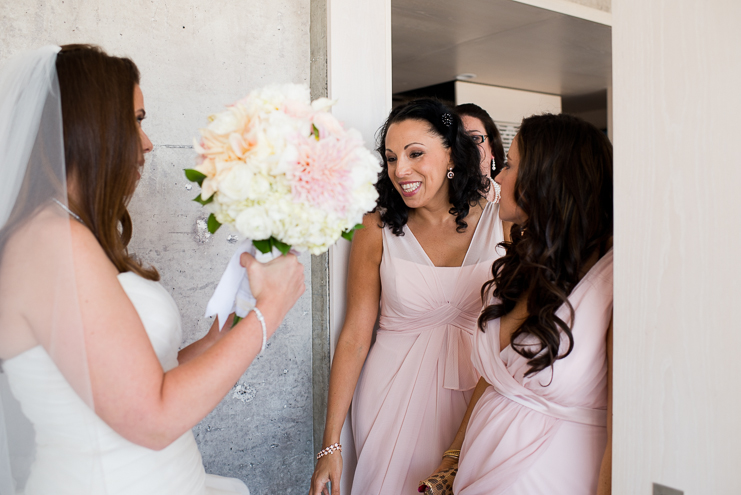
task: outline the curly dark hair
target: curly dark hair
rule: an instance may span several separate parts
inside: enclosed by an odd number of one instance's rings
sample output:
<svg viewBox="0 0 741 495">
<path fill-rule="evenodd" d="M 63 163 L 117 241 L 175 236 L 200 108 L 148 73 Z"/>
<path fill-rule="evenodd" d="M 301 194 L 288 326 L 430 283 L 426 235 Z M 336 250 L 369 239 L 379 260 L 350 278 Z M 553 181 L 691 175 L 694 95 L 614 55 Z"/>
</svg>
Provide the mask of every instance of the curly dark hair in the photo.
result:
<svg viewBox="0 0 741 495">
<path fill-rule="evenodd" d="M 436 99 L 424 98 L 411 101 L 394 108 L 377 134 L 377 150 L 382 159 L 382 168 L 376 186 L 379 196 L 376 209 L 380 212 L 382 223 L 391 227 L 393 233 L 398 236 L 403 235 L 403 228 L 408 220 L 409 209 L 404 202 L 389 176 L 385 142 L 389 127 L 393 124 L 409 120 L 415 120 L 427 123 L 431 132 L 441 137 L 444 147 L 450 150 L 451 159 L 455 166 L 453 179 L 449 180 L 449 201 L 451 205 L 449 213 L 456 217 L 457 231 L 462 232 L 468 227 L 464 219 L 468 214 L 471 206 L 476 205 L 485 196 L 488 186 L 488 182 L 481 173 L 479 165 L 480 161 L 479 149 L 466 132 L 459 116 L 446 105 Z M 450 125 L 446 125 L 443 118 L 447 113 Z"/>
<path fill-rule="evenodd" d="M 520 159 L 518 174 L 515 184 L 514 199 L 526 218 L 522 224 L 513 226 L 511 243 L 501 243 L 507 253 L 493 263 L 492 279 L 483 286 L 482 295 L 485 305 L 491 294 L 499 300 L 485 308 L 479 318 L 479 328 L 484 331 L 488 321 L 504 316 L 512 310 L 519 299 L 526 295 L 528 317 L 511 336 L 510 344 L 515 351 L 529 360 L 526 376 L 553 366 L 554 362 L 569 355 L 575 345 L 570 325 L 554 314 L 563 304 L 569 308 L 571 325 L 574 320 L 574 310 L 567 298 L 581 278 L 582 272 L 591 257 L 596 253 L 600 257 L 605 254 L 613 234 L 613 164 L 612 146 L 606 135 L 589 123 L 572 116 L 547 114 L 525 118 L 516 138 Z M 560 355 L 561 331 L 568 338 L 568 349 Z M 531 345 L 532 338 L 525 343 L 523 337 L 534 337 L 540 344 Z"/>
<path fill-rule="evenodd" d="M 487 136 L 487 141 L 495 161 L 495 170 L 492 170 L 491 175 L 493 178 L 501 169 L 505 160 L 505 154 L 502 139 L 499 131 L 495 123 L 487 111 L 475 104 L 471 103 L 457 105 L 454 110 L 461 116 L 467 116 L 475 118 L 481 121 Z"/>
</svg>

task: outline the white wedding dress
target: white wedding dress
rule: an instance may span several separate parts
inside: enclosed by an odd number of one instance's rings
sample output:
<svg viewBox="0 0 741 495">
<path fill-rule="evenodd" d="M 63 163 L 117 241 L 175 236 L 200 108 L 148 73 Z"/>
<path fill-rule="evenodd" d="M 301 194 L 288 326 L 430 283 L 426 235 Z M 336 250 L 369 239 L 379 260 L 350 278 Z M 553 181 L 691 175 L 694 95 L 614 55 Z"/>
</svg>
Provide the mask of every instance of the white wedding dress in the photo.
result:
<svg viewBox="0 0 741 495">
<path fill-rule="evenodd" d="M 69 385 L 43 347 L 37 346 L 4 362 L 3 366 L 13 393 L 20 403 L 23 411 L 33 424 L 36 435 L 36 455 L 23 494 L 28 495 L 72 494 L 113 495 L 249 495 L 249 490 L 240 480 L 205 474 L 200 453 L 191 430 L 187 432 L 166 448 L 156 451 L 131 443 L 114 431 L 87 406 Z M 119 281 L 138 312 L 163 369 L 167 371 L 178 365 L 177 356 L 182 336 L 181 320 L 177 306 L 167 291 L 158 283 L 129 272 L 118 275 Z"/>
</svg>

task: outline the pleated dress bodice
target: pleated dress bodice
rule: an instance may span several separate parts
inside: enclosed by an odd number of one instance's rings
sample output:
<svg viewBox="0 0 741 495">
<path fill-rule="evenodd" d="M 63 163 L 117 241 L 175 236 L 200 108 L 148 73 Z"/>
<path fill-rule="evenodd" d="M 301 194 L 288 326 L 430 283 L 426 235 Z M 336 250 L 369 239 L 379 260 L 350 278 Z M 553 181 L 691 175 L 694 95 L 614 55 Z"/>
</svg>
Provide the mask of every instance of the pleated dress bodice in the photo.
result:
<svg viewBox="0 0 741 495">
<path fill-rule="evenodd" d="M 459 469 L 454 485 L 455 495 L 526 495 L 544 493 L 551 495 L 590 495 L 596 492 L 599 471 L 607 440 L 607 333 L 612 317 L 613 291 L 612 261 L 614 252 L 610 249 L 590 270 L 567 297 L 574 310 L 573 321 L 566 305 L 562 305 L 555 314 L 570 325 L 575 345 L 566 357 L 556 360 L 552 366 L 534 374 L 526 375 L 529 368 L 528 359 L 518 353 L 509 345 L 500 350 L 499 319 L 489 321 L 485 332 L 476 332 L 474 339 L 473 362 L 477 370 L 490 385 L 479 399 L 470 418 L 460 456 Z M 567 336 L 562 333 L 559 354 L 563 355 L 568 347 Z M 537 344 L 530 337 L 523 339 L 522 344 Z"/>
<path fill-rule="evenodd" d="M 473 336 L 481 306 L 480 288 L 489 277 L 492 263 L 502 253 L 495 246 L 504 239 L 498 204 L 488 203 L 482 213 L 461 267 L 438 267 L 433 264 L 409 228 L 405 225 L 403 237 L 394 235 L 388 227 L 383 229 L 383 254 L 380 266 L 381 292 L 379 325 L 355 392 L 352 408 L 353 431 L 358 461 L 353 482 L 352 494 L 416 493 L 418 482 L 432 473 L 457 430 L 479 376 L 471 362 Z"/>
</svg>

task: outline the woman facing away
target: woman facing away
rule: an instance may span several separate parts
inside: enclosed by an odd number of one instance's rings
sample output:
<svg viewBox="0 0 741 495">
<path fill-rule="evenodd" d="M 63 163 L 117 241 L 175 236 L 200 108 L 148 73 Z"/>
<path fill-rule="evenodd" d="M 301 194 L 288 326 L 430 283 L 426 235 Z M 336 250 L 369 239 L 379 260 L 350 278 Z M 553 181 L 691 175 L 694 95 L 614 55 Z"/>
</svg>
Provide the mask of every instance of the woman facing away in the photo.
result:
<svg viewBox="0 0 741 495">
<path fill-rule="evenodd" d="M 541 494 L 586 495 L 610 493 L 611 472 L 612 268 L 613 207 L 612 202 L 612 147 L 606 136 L 593 126 L 577 118 L 564 115 L 541 115 L 524 119 L 503 169 L 496 178 L 502 189 L 500 217 L 514 223 L 512 241 L 505 244 L 506 254 L 493 263 L 491 280 L 481 289 L 488 302 L 479 319 L 480 330 L 475 333 L 472 360 L 482 377 L 452 449 L 460 449 L 459 469 L 453 487 L 455 495 Z M 449 467 L 449 459 L 440 468 Z"/>
<path fill-rule="evenodd" d="M 242 256 L 259 309 L 227 331 L 219 332 L 216 322 L 205 337 L 178 352 L 182 334 L 180 316 L 172 298 L 158 282 L 158 271 L 143 266 L 126 252 L 133 226 L 126 207 L 139 179 L 145 155 L 153 146 L 140 127 L 145 114 L 138 70 L 129 59 L 108 56 L 97 47 L 70 45 L 62 47 L 48 47 L 8 60 L 0 72 L 0 166 L 5 180 L 0 192 L 0 354 L 4 373 L 26 421 L 4 396 L 5 414 L 0 441 L 9 440 L 11 452 L 0 448 L 0 493 L 40 494 L 123 494 L 192 495 L 250 493 L 242 481 L 206 475 L 191 429 L 215 407 L 260 352 L 263 335 L 270 337 L 304 289 L 303 270 L 293 255 L 286 256 L 262 266 L 247 255 Z M 30 445 L 18 438 L 28 421 L 34 426 Z"/>
<path fill-rule="evenodd" d="M 487 279 L 489 268 L 497 255 L 494 246 L 504 238 L 497 204 L 486 203 L 482 196 L 488 186 L 480 171 L 478 150 L 456 114 L 438 101 L 423 98 L 395 108 L 381 129 L 378 150 L 384 161 L 377 188 L 380 194 L 376 211 L 365 216 L 363 229 L 356 233 L 350 253 L 346 317 L 336 349 L 331 370 L 324 447 L 338 444 L 342 427 L 352 400 L 352 426 L 358 461 L 352 486 L 352 494 L 377 495 L 416 493 L 419 481 L 439 463 L 439 452 L 453 440 L 478 377 L 470 361 L 471 341 L 481 307 L 479 288 Z M 311 494 L 329 493 L 327 483 L 331 482 L 331 494 L 339 494 L 342 461 L 341 452 L 332 448 L 322 451 L 312 478 Z M 380 302 L 380 315 L 375 341 L 371 344 Z"/>
</svg>

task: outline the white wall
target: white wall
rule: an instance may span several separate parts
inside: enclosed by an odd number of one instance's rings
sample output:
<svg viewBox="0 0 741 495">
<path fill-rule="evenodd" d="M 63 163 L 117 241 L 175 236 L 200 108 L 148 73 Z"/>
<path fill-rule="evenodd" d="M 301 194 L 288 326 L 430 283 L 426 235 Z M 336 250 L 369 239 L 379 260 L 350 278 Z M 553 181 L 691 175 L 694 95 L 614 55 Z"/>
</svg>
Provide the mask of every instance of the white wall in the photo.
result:
<svg viewBox="0 0 741 495">
<path fill-rule="evenodd" d="M 495 122 L 500 133 L 505 153 L 507 152 L 519 128 L 522 119 L 535 114 L 550 113 L 561 113 L 562 107 L 562 101 L 560 96 L 488 85 L 456 81 L 455 86 L 456 104 L 474 103 L 486 110 Z"/>
<path fill-rule="evenodd" d="M 741 3 L 737 0 L 622 0 L 613 4 L 613 101 L 615 160 L 615 273 L 614 494 L 650 495 L 652 481 L 683 490 L 686 495 L 738 495 L 741 491 L 741 322 L 738 309 L 741 303 L 741 229 L 739 225 L 741 170 L 741 92 Z"/>
<path fill-rule="evenodd" d="M 391 0 L 358 0 L 351 2 L 343 0 L 328 0 L 328 83 L 329 97 L 339 101 L 333 109 L 334 115 L 348 126 L 360 130 L 368 148 L 375 149 L 375 132 L 382 125 L 391 109 L 392 94 L 391 87 Z M 344 320 L 345 312 L 347 265 L 350 244 L 341 239 L 330 251 L 330 335 L 332 356 Z M 343 461 L 342 493 L 349 493 L 355 466 L 355 455 L 348 416 L 342 435 Z"/>
<path fill-rule="evenodd" d="M 611 25 L 612 20 L 611 15 L 611 0 L 513 0 L 513 1 L 557 12 L 607 25 Z"/>
<path fill-rule="evenodd" d="M 523 118 L 534 114 L 549 113 L 561 113 L 561 96 L 553 95 L 460 81 L 455 81 L 456 104 L 475 103 L 487 111 L 494 121 L 519 124 Z"/>
</svg>

